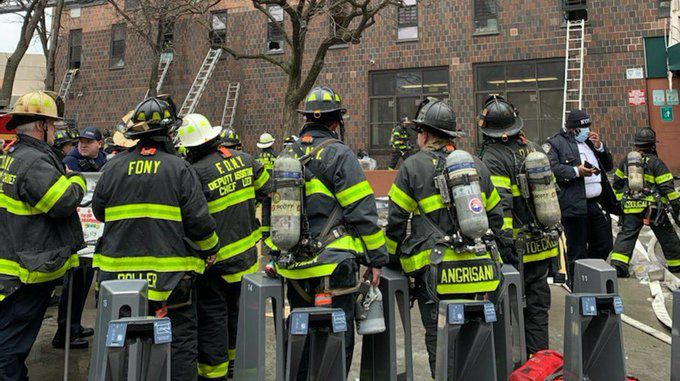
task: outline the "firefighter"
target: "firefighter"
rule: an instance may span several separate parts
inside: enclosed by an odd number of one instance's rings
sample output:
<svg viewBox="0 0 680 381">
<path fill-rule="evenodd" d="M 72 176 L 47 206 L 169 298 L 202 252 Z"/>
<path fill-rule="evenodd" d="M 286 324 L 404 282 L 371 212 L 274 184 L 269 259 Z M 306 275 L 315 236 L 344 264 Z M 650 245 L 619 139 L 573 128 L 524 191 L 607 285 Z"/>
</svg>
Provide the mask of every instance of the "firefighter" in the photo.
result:
<svg viewBox="0 0 680 381">
<path fill-rule="evenodd" d="M 0 231 L 0 239 L 3 243 L 0 247 L 0 379 L 10 381 L 28 379 L 27 369 L 24 363 L 37 336 L 54 287 L 70 268 L 78 266 L 77 250 L 85 247 L 81 225 L 76 210 L 86 191 L 86 182 L 80 174 L 68 171 L 63 164 L 58 152 L 51 146 L 54 142 L 55 122 L 61 119 L 55 99 L 52 95 L 42 91 L 34 91 L 20 97 L 10 114 L 12 118 L 6 126 L 11 130 L 17 129 L 17 141 L 6 155 L 0 156 Z"/>
<path fill-rule="evenodd" d="M 271 173 L 274 162 L 279 154 L 271 147 L 275 144 L 275 140 L 271 134 L 267 133 L 263 133 L 256 144 L 261 151 L 257 153 L 256 160 L 263 164 L 266 170 Z"/>
<path fill-rule="evenodd" d="M 396 124 L 391 133 L 390 139 L 390 143 L 393 151 L 390 163 L 388 167 L 389 170 L 394 170 L 396 169 L 400 159 L 406 160 L 412 153 L 412 149 L 410 141 L 410 136 L 406 126 L 412 124 L 407 117 L 403 117 L 400 122 Z"/>
<path fill-rule="evenodd" d="M 212 266 L 197 280 L 198 302 L 198 362 L 199 378 L 207 380 L 227 380 L 227 368 L 232 372 L 236 347 L 236 334 L 241 283 L 244 275 L 256 272 L 258 268 L 256 243 L 262 238 L 255 214 L 256 199 L 263 200 L 271 190 L 270 176 L 263 166 L 247 153 L 220 146 L 221 127 L 211 127 L 210 122 L 200 114 L 186 115 L 178 134 L 181 145 L 188 148 L 187 159 L 196 171 L 203 186 L 203 191 L 208 201 L 208 208 L 216 223 L 221 247 Z"/>
<path fill-rule="evenodd" d="M 92 209 L 96 218 L 105 223 L 103 235 L 97 245 L 92 265 L 99 269 L 98 282 L 115 279 L 143 279 L 148 281 L 149 312 L 159 317 L 168 316 L 172 325 L 172 352 L 171 371 L 173 380 L 197 380 L 197 331 L 195 274 L 203 273 L 206 264 L 211 264 L 219 247 L 219 238 L 197 175 L 189 164 L 176 155 L 170 136 L 181 122 L 176 115 L 174 104 L 170 98 L 151 97 L 145 100 L 137 106 L 133 116 L 133 124 L 126 133 L 129 139 L 140 139 L 135 148 L 117 155 L 104 167 L 93 196 Z"/>
<path fill-rule="evenodd" d="M 524 248 L 520 253 L 509 250 L 510 257 L 502 258 L 504 262 L 522 269 L 526 304 L 524 312 L 527 351 L 529 356 L 543 349 L 548 349 L 549 340 L 548 323 L 548 313 L 551 301 L 549 284 L 547 280 L 552 262 L 558 255 L 559 233 L 557 229 L 540 229 L 540 224 L 535 215 L 536 206 L 531 203 L 531 198 L 523 198 L 519 185 L 519 176 L 526 173 L 525 160 L 530 152 L 543 152 L 541 147 L 527 139 L 522 132 L 523 122 L 513 105 L 500 96 L 494 96 L 486 100 L 478 118 L 478 125 L 484 137 L 480 157 L 491 173 L 491 180 L 500 195 L 504 218 L 503 229 L 506 236 L 516 238 L 519 232 Z M 554 212 L 559 213 L 559 204 L 556 203 Z M 519 266 L 519 260 L 523 260 L 523 266 Z M 552 177 L 552 171 L 547 170 Z"/>
<path fill-rule="evenodd" d="M 613 247 L 611 220 L 610 213 L 619 214 L 619 206 L 605 172 L 613 170 L 614 165 L 612 155 L 598 133 L 591 130 L 591 117 L 586 111 L 576 109 L 570 111 L 565 124 L 565 130 L 549 138 L 543 147 L 549 158 L 558 185 L 560 189 L 559 200 L 561 206 L 562 222 L 567 244 L 567 258 L 568 284 L 572 286 L 574 265 L 576 260 L 588 258 L 598 258 L 606 260 Z"/>
<path fill-rule="evenodd" d="M 228 148 L 231 148 L 238 151 L 242 151 L 242 142 L 239 135 L 234 129 L 228 127 L 223 129 L 220 135 L 220 141 L 222 145 Z"/>
<path fill-rule="evenodd" d="M 635 164 L 630 154 L 621 161 L 616 171 L 613 186 L 617 198 L 622 201 L 623 212 L 620 222 L 620 230 L 618 234 L 610 257 L 612 266 L 616 268 L 618 277 L 629 277 L 629 262 L 639 234 L 644 225 L 649 225 L 660 243 L 670 271 L 676 274 L 680 273 L 680 241 L 665 211 L 670 210 L 676 222 L 680 220 L 680 194 L 675 189 L 673 176 L 663 161 L 658 157 L 656 149 L 656 134 L 650 127 L 643 127 L 636 132 L 634 140 L 635 151 L 639 153 L 639 159 Z M 631 184 L 637 180 L 638 186 Z"/>
<path fill-rule="evenodd" d="M 452 109 L 442 101 L 428 97 L 419 107 L 412 129 L 418 133 L 417 141 L 420 151 L 405 161 L 399 171 L 389 193 L 388 223 L 386 237 L 391 266 L 400 267 L 415 283 L 414 297 L 418 302 L 422 322 L 425 328 L 425 343 L 427 348 L 431 373 L 434 379 L 435 369 L 438 304 L 438 298 L 475 298 L 499 288 L 500 266 L 498 256 L 493 247 L 480 253 L 447 247 L 442 263 L 451 268 L 468 268 L 476 270 L 480 266 L 493 269 L 493 275 L 472 277 L 464 281 L 435 274 L 440 282 L 433 286 L 431 279 L 430 257 L 434 247 L 446 235 L 456 234 L 454 225 L 459 225 L 459 221 L 452 221 L 454 214 L 444 203 L 439 190 L 435 185 L 435 176 L 445 168 L 447 157 L 456 150 L 453 139 L 463 134 L 456 130 L 456 117 Z M 475 158 L 473 162 L 479 178 L 482 199 L 470 204 L 478 215 L 485 209 L 489 226 L 499 235 L 503 224 L 503 213 L 499 195 L 491 181 L 489 171 L 481 161 Z M 411 218 L 410 231 L 407 235 L 409 220 Z"/>
<path fill-rule="evenodd" d="M 371 282 L 377 286 L 380 278 L 381 268 L 388 260 L 383 232 L 377 225 L 377 210 L 373 192 L 352 150 L 339 140 L 344 134 L 343 115 L 346 111 L 341 105 L 340 96 L 328 87 L 314 87 L 305 98 L 303 110 L 298 111 L 305 116 L 306 122 L 300 133 L 300 139 L 285 150 L 286 156 L 310 159 L 306 164 L 304 209 L 307 223 L 303 235 L 310 238 L 297 245 L 289 252 L 274 257 L 276 264 L 267 266 L 269 275 L 279 274 L 289 281 L 287 295 L 291 308 L 311 307 L 316 303 L 344 310 L 347 326 L 345 348 L 347 371 L 350 369 L 354 344 L 354 314 L 360 262 L 369 268 L 364 276 L 372 276 Z M 303 364 L 301 369 L 307 369 L 307 365 Z M 320 243 L 320 248 L 311 242 Z M 320 149 L 315 148 L 322 144 Z"/>
<path fill-rule="evenodd" d="M 57 149 L 61 154 L 63 158 L 68 155 L 75 146 L 79 139 L 79 135 L 77 131 L 73 131 L 69 129 L 65 130 L 60 130 L 56 131 L 54 139 L 54 143 L 53 147 Z"/>
</svg>

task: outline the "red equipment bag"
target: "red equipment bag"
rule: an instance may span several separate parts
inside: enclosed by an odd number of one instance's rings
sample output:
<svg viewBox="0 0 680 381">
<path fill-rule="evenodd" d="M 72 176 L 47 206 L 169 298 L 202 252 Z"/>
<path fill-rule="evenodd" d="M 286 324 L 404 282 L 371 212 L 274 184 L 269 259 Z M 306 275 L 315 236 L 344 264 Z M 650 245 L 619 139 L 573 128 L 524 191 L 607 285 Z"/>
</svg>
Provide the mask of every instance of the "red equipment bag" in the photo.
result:
<svg viewBox="0 0 680 381">
<path fill-rule="evenodd" d="M 523 365 L 512 373 L 507 381 L 544 381 L 550 376 L 562 370 L 563 362 L 563 355 L 553 350 L 542 350 L 537 353 Z"/>
</svg>

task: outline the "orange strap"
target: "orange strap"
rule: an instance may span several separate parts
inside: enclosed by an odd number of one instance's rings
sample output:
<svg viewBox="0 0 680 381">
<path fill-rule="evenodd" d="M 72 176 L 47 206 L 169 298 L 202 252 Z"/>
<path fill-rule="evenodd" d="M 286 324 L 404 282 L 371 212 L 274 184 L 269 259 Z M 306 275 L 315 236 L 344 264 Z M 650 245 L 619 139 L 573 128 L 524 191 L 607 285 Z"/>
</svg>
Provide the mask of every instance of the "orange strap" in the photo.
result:
<svg viewBox="0 0 680 381">
<path fill-rule="evenodd" d="M 228 149 L 226 147 L 220 146 L 218 149 L 218 150 L 224 158 L 228 158 L 232 156 L 232 152 Z"/>
</svg>

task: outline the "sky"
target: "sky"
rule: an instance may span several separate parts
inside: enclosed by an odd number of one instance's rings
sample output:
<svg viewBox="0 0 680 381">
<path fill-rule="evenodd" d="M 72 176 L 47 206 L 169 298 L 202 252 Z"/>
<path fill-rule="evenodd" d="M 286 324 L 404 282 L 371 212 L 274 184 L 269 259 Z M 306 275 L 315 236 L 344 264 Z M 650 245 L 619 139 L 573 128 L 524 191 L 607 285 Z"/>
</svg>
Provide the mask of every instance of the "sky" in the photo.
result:
<svg viewBox="0 0 680 381">
<path fill-rule="evenodd" d="M 18 41 L 21 28 L 21 23 L 22 19 L 21 16 L 14 14 L 5 14 L 0 16 L 0 37 L 0 53 L 9 52 L 13 52 Z M 36 34 L 32 44 L 26 53 L 42 53 L 42 48 L 39 40 Z M 48 16 L 48 29 L 50 19 Z"/>
</svg>

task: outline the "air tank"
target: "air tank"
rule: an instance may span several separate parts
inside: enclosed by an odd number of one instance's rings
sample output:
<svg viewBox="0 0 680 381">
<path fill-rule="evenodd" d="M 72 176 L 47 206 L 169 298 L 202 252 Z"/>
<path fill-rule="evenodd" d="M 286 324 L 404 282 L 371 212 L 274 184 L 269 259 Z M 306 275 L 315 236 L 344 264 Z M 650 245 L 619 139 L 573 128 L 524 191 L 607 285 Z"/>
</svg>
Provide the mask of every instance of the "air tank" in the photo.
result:
<svg viewBox="0 0 680 381">
<path fill-rule="evenodd" d="M 536 214 L 536 218 L 541 225 L 547 228 L 552 228 L 558 225 L 561 219 L 561 212 L 552 170 L 551 169 L 549 158 L 543 152 L 535 151 L 528 154 L 525 160 L 525 166 L 532 200 Z"/>
<path fill-rule="evenodd" d="M 489 227 L 484 203 L 480 188 L 479 177 L 474 160 L 471 154 L 463 150 L 455 150 L 449 154 L 446 160 L 446 169 L 448 185 L 450 189 L 456 212 L 461 235 L 474 240 L 480 239 L 488 231 Z"/>
<path fill-rule="evenodd" d="M 287 154 L 283 154 L 274 161 L 273 172 L 276 188 L 272 196 L 271 209 L 271 240 L 281 251 L 288 251 L 295 247 L 299 242 L 301 233 L 301 226 L 304 180 L 302 166 L 299 160 Z"/>
<path fill-rule="evenodd" d="M 642 163 L 642 155 L 637 151 L 630 151 L 627 156 L 627 168 L 628 186 L 631 192 L 641 192 L 644 188 L 644 169 Z"/>
</svg>

